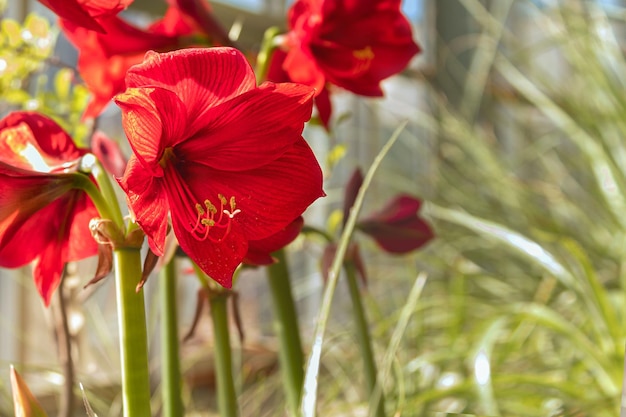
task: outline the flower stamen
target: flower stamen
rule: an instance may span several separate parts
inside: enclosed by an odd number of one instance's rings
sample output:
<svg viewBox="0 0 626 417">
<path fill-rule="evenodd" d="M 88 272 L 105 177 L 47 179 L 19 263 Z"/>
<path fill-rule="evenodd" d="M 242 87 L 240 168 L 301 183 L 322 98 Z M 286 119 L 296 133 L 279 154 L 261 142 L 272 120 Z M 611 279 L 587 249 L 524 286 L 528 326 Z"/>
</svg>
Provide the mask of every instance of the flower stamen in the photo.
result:
<svg viewBox="0 0 626 417">
<path fill-rule="evenodd" d="M 204 207 L 198 203 L 194 204 L 197 215 L 195 224 L 190 230 L 193 237 L 200 241 L 208 239 L 214 242 L 218 242 L 223 240 L 230 233 L 232 221 L 237 214 L 241 213 L 241 210 L 236 208 L 235 196 L 233 196 L 228 200 L 222 194 L 218 194 L 218 198 L 220 202 L 220 206 L 219 210 L 209 199 L 204 200 Z M 210 234 L 211 231 L 216 229 L 220 231 L 219 237 Z M 229 206 L 230 210 L 225 208 Z"/>
<path fill-rule="evenodd" d="M 354 58 L 359 62 L 353 70 L 355 75 L 361 74 L 367 71 L 370 67 L 373 60 L 375 56 L 372 49 L 369 45 L 364 48 L 358 50 L 354 50 L 353 53 Z"/>
</svg>

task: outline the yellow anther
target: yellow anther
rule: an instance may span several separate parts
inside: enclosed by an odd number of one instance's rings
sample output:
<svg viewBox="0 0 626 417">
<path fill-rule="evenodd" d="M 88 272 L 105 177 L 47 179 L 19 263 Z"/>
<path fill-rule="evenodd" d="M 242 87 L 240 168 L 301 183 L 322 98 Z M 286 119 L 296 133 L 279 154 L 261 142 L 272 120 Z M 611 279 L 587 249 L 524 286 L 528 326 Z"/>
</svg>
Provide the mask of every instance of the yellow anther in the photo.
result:
<svg viewBox="0 0 626 417">
<path fill-rule="evenodd" d="M 163 168 L 165 168 L 170 160 L 176 160 L 176 157 L 174 151 L 172 147 L 169 147 L 165 148 L 161 157 L 159 161 L 159 165 Z"/>
<path fill-rule="evenodd" d="M 199 203 L 196 203 L 195 206 L 196 209 L 199 215 L 199 216 L 203 216 L 205 213 L 204 209 L 202 207 Z"/>
<path fill-rule="evenodd" d="M 374 57 L 374 53 L 370 46 L 366 46 L 365 48 L 358 50 L 353 51 L 353 53 L 354 57 L 361 60 L 365 60 L 369 61 L 373 59 Z"/>
<path fill-rule="evenodd" d="M 205 205 L 209 213 L 214 214 L 218 213 L 216 207 L 212 204 L 210 200 L 206 199 L 204 202 Z"/>
<path fill-rule="evenodd" d="M 231 211 L 235 212 L 236 206 L 235 197 L 233 196 L 232 195 L 229 202 L 231 210 Z"/>
<path fill-rule="evenodd" d="M 201 221 L 202 225 L 209 227 L 211 227 L 215 225 L 215 221 L 211 219 L 202 219 Z"/>
</svg>

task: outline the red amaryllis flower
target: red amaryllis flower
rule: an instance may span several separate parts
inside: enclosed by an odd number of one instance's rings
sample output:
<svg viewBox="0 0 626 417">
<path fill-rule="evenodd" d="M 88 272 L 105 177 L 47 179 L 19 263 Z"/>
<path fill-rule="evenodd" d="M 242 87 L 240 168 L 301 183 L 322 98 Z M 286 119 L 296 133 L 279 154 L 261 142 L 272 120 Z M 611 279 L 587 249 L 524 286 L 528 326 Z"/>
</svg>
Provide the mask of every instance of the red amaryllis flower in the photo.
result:
<svg viewBox="0 0 626 417">
<path fill-rule="evenodd" d="M 248 252 L 249 242 L 267 238 L 283 229 L 303 212 L 314 200 L 323 195 L 321 170 L 311 150 L 301 135 L 304 124 L 311 116 L 313 90 L 302 85 L 265 83 L 257 87 L 252 69 L 242 54 L 233 48 L 193 48 L 162 54 L 149 52 L 143 63 L 130 69 L 126 79 L 127 91 L 114 99 L 122 110 L 122 123 L 134 152 L 120 184 L 128 196 L 128 203 L 137 221 L 148 237 L 150 247 L 155 254 L 163 255 L 169 211 L 174 232 L 182 249 L 211 277 L 225 287 L 232 286 L 232 274 Z"/>
<path fill-rule="evenodd" d="M 36 113 L 26 112 L 14 112 L 0 121 L 0 266 L 14 269 L 35 260 L 33 272 L 36 286 L 45 304 L 49 304 L 51 296 L 59 283 L 64 263 L 81 259 L 97 254 L 97 245 L 91 235 L 88 225 L 90 220 L 98 215 L 94 205 L 83 191 L 76 189 L 76 175 L 84 175 L 75 173 L 78 159 L 86 152 L 76 147 L 70 137 L 54 121 Z"/>
<path fill-rule="evenodd" d="M 80 74 L 92 95 L 83 117 L 87 118 L 98 116 L 114 96 L 124 90 L 124 78 L 128 69 L 133 65 L 140 63 L 148 50 L 157 50 L 164 51 L 177 49 L 185 45 L 188 41 L 185 37 L 197 32 L 195 28 L 176 7 L 170 7 L 163 19 L 156 22 L 145 30 L 135 27 L 116 17 L 104 18 L 101 22 L 107 33 L 103 34 L 87 30 L 69 21 L 62 20 L 61 25 L 65 34 L 79 51 L 78 68 Z"/>
<path fill-rule="evenodd" d="M 102 164 L 107 171 L 108 172 L 116 177 L 121 177 L 123 174 L 127 163 L 127 159 L 124 155 L 118 143 L 100 131 L 96 131 L 91 138 L 91 151 Z"/>
<path fill-rule="evenodd" d="M 403 70 L 411 59 L 420 49 L 413 39 L 410 24 L 400 11 L 401 0 L 297 0 L 290 9 L 288 16 L 290 30 L 286 38 L 287 55 L 283 66 L 292 81 L 306 84 L 314 87 L 321 93 L 327 81 L 360 95 L 371 96 L 382 96 L 380 81 Z"/>
<path fill-rule="evenodd" d="M 105 29 L 98 23 L 97 19 L 115 15 L 129 6 L 133 0 L 38 0 L 61 18 L 69 21 L 76 25 L 105 34 Z"/>
<path fill-rule="evenodd" d="M 386 252 L 399 254 L 406 253 L 421 247 L 430 241 L 434 236 L 432 229 L 426 221 L 417 216 L 421 205 L 421 200 L 408 195 L 398 195 L 393 199 L 379 212 L 357 223 L 356 227 L 373 238 Z"/>
<path fill-rule="evenodd" d="M 429 224 L 418 216 L 421 205 L 421 200 L 405 194 L 400 194 L 392 199 L 381 211 L 357 222 L 356 228 L 374 238 L 381 248 L 389 253 L 402 254 L 420 248 L 433 238 L 434 234 Z M 344 197 L 344 225 L 349 213 L 350 209 L 354 204 L 358 191 L 362 184 L 363 178 L 361 171 L 356 169 L 347 184 Z"/>
</svg>

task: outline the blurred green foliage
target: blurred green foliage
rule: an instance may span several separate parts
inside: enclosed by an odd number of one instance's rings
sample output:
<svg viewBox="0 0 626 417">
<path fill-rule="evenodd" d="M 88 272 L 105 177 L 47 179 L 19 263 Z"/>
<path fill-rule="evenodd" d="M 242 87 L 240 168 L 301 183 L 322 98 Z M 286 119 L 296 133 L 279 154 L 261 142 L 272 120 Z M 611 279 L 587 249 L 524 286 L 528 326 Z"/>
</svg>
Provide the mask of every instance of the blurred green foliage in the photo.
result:
<svg viewBox="0 0 626 417">
<path fill-rule="evenodd" d="M 13 110 L 39 111 L 56 120 L 80 145 L 85 146 L 89 132 L 89 126 L 81 122 L 81 115 L 88 98 L 88 90 L 81 84 L 78 74 L 74 68 L 58 60 L 54 55 L 54 49 L 58 33 L 58 27 L 52 25 L 45 19 L 31 12 L 22 23 L 4 17 L 0 22 L 0 114 L 4 115 Z"/>
</svg>

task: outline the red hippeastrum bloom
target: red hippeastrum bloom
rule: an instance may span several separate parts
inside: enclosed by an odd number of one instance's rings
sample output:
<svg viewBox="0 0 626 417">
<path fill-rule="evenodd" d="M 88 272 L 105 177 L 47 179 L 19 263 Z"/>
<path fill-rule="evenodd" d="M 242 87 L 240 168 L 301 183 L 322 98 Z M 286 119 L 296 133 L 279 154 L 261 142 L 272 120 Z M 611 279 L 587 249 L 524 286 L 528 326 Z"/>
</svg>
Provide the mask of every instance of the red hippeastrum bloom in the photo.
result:
<svg viewBox="0 0 626 417">
<path fill-rule="evenodd" d="M 374 238 L 381 248 L 387 252 L 398 254 L 406 253 L 419 248 L 427 243 L 434 237 L 434 233 L 428 223 L 417 215 L 421 206 L 421 200 L 405 194 L 400 194 L 395 197 L 379 212 L 357 222 L 356 228 Z M 361 171 L 357 169 L 353 174 L 346 188 L 344 203 L 344 222 L 346 222 L 350 207 L 354 204 L 357 194 L 363 180 Z"/>
<path fill-rule="evenodd" d="M 411 59 L 420 49 L 414 41 L 410 24 L 400 10 L 401 0 L 296 0 L 289 11 L 288 18 L 290 30 L 286 38 L 287 54 L 283 66 L 292 81 L 306 84 L 315 87 L 320 93 L 327 82 L 334 84 L 360 95 L 369 96 L 382 96 L 380 81 L 403 70 Z"/>
<path fill-rule="evenodd" d="M 104 28 L 98 23 L 98 19 L 115 15 L 129 6 L 133 0 L 38 0 L 61 18 L 69 21 L 76 25 L 102 33 L 106 32 Z"/>
<path fill-rule="evenodd" d="M 393 199 L 378 213 L 358 222 L 357 229 L 372 237 L 386 252 L 399 254 L 406 253 L 419 248 L 426 244 L 435 236 L 428 223 L 417 215 L 421 206 L 420 200 L 408 195 L 398 195 Z"/>
<path fill-rule="evenodd" d="M 127 163 L 127 159 L 124 155 L 118 143 L 109 137 L 104 133 L 100 131 L 96 131 L 92 136 L 91 141 L 91 151 L 102 164 L 109 173 L 117 177 L 122 177 Z"/>
<path fill-rule="evenodd" d="M 321 170 L 311 150 L 300 134 L 311 113 L 313 89 L 301 85 L 265 83 L 257 87 L 252 69 L 242 54 L 234 48 L 191 48 L 162 54 L 149 51 L 143 63 L 130 69 L 126 77 L 127 90 L 114 99 L 122 110 L 122 122 L 133 151 L 120 185 L 127 194 L 129 205 L 138 223 L 146 234 L 152 251 L 159 256 L 163 255 L 169 212 L 174 232 L 182 249 L 210 276 L 225 287 L 231 287 L 233 272 L 247 254 L 250 241 L 258 241 L 269 237 L 285 228 L 316 199 L 323 195 Z"/>
<path fill-rule="evenodd" d="M 81 259 L 97 254 L 97 245 L 91 235 L 88 225 L 90 220 L 98 215 L 94 205 L 83 191 L 76 189 L 76 175 L 84 175 L 76 172 L 77 161 L 86 152 L 76 147 L 70 137 L 54 121 L 36 113 L 26 112 L 15 112 L 0 120 L 0 266 L 10 268 L 19 267 L 34 261 L 33 275 L 36 286 L 46 306 L 59 283 L 64 263 Z"/>
<path fill-rule="evenodd" d="M 106 34 L 98 33 L 86 29 L 66 20 L 61 20 L 61 25 L 65 34 L 79 51 L 78 69 L 92 96 L 84 114 L 85 119 L 98 116 L 114 96 L 125 89 L 124 78 L 128 69 L 132 66 L 141 62 L 147 50 L 158 50 L 163 51 L 177 49 L 184 46 L 188 41 L 187 37 L 197 32 L 196 28 L 177 7 L 171 6 L 164 17 L 146 29 L 141 29 L 131 25 L 116 16 L 101 20 L 101 24 L 106 30 Z"/>
</svg>

